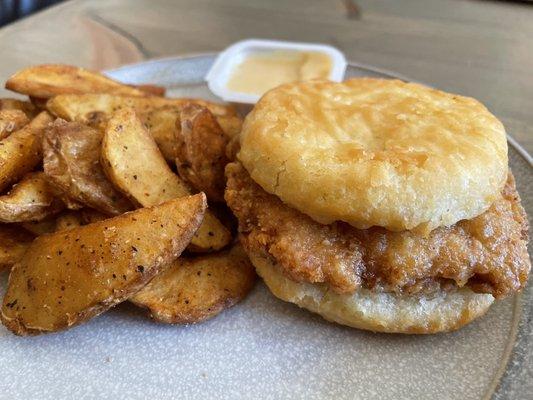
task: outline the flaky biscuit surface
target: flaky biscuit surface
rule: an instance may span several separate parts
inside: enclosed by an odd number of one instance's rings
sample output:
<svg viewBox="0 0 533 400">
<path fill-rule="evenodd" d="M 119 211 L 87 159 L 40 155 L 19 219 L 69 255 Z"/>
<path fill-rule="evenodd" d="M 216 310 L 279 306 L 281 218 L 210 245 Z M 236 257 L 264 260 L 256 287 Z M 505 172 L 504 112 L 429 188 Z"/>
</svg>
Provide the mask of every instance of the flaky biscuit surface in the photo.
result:
<svg viewBox="0 0 533 400">
<path fill-rule="evenodd" d="M 499 196 L 507 175 L 507 146 L 504 126 L 483 105 L 476 100 L 431 89 L 422 85 L 393 80 L 358 78 L 340 83 L 313 81 L 283 85 L 265 94 L 245 120 L 241 137 L 241 148 L 238 157 L 255 181 L 268 192 L 276 195 L 289 205 L 325 224 L 343 220 L 360 229 L 378 225 L 394 231 L 417 228 L 426 231 L 477 216 L 486 210 Z"/>
</svg>

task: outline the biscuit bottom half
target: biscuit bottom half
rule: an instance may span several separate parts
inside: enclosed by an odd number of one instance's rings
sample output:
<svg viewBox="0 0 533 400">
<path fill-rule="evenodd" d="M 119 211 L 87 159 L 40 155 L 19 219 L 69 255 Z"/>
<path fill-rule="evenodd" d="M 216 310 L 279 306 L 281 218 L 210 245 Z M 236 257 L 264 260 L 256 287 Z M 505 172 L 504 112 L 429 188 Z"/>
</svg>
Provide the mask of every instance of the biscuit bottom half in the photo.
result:
<svg viewBox="0 0 533 400">
<path fill-rule="evenodd" d="M 487 312 L 494 299 L 491 294 L 475 293 L 466 287 L 443 291 L 430 295 L 421 294 L 404 296 L 392 293 L 379 293 L 362 288 L 351 294 L 341 294 L 329 289 L 327 284 L 315 284 L 304 282 L 296 282 L 286 277 L 275 263 L 268 258 L 256 253 L 248 253 L 253 264 L 269 289 L 276 297 L 318 314 L 329 321 L 356 328 L 378 332 L 417 334 L 428 334 L 453 331 L 459 329 Z"/>
</svg>

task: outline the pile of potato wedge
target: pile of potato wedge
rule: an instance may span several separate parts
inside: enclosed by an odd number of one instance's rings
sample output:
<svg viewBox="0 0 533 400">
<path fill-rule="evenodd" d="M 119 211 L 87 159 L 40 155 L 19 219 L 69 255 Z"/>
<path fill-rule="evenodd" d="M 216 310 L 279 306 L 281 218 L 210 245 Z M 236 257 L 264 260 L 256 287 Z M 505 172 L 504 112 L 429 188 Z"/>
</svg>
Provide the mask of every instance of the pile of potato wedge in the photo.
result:
<svg viewBox="0 0 533 400">
<path fill-rule="evenodd" d="M 223 200 L 225 166 L 231 157 L 230 145 L 241 129 L 242 121 L 232 107 L 197 99 L 166 98 L 164 88 L 152 85 L 133 86 L 117 82 L 99 73 L 65 65 L 39 65 L 17 72 L 6 83 L 6 89 L 29 96 L 28 100 L 0 99 L 0 269 L 9 270 L 9 280 L 0 315 L 2 323 L 16 335 L 30 335 L 67 329 L 102 313 L 120 302 L 129 301 L 142 308 L 156 321 L 173 324 L 197 323 L 212 317 L 240 301 L 250 292 L 256 277 L 248 258 L 235 240 L 235 222 Z"/>
</svg>

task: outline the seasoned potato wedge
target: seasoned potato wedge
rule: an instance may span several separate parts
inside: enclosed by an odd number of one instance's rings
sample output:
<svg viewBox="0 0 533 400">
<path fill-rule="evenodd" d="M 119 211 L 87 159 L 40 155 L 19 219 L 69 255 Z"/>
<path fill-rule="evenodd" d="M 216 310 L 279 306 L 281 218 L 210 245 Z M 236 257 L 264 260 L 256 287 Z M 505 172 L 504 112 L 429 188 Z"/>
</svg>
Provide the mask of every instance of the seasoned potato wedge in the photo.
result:
<svg viewBox="0 0 533 400">
<path fill-rule="evenodd" d="M 89 319 L 132 296 L 156 275 L 170 265 L 181 253 L 200 224 L 206 208 L 206 200 L 203 193 L 170 201 L 155 207 L 141 209 L 99 222 L 42 236 L 34 240 L 20 261 L 14 265 L 9 278 L 8 288 L 3 301 L 1 320 L 7 328 L 17 335 L 36 334 L 66 329 Z"/>
<path fill-rule="evenodd" d="M 29 232 L 36 236 L 38 236 L 56 231 L 56 216 L 51 216 L 40 221 L 30 222 L 25 222 L 20 224 L 20 226 Z"/>
<path fill-rule="evenodd" d="M 190 194 L 188 186 L 182 182 L 178 176 L 171 171 L 162 156 L 153 138 L 131 109 L 123 109 L 116 112 L 109 122 L 103 138 L 101 150 L 101 164 L 110 180 L 136 203 L 141 206 L 149 206 L 158 204 L 169 199 Z"/>
<path fill-rule="evenodd" d="M 176 163 L 179 175 L 199 191 L 205 192 L 209 200 L 220 202 L 224 201 L 225 177 L 224 172 L 225 166 L 229 161 L 226 156 L 226 149 L 229 139 L 224 133 L 212 113 L 206 108 L 196 104 L 189 104 L 182 108 L 180 115 L 180 123 L 181 129 L 176 130 Z"/>
<path fill-rule="evenodd" d="M 167 106 L 152 110 L 146 113 L 141 113 L 137 115 L 145 125 L 154 139 L 166 161 L 170 164 L 174 165 L 177 156 L 176 141 L 177 130 L 179 129 L 179 124 L 177 127 L 177 120 L 179 123 L 180 108 Z"/>
<path fill-rule="evenodd" d="M 234 107 L 198 99 L 172 98 L 166 98 L 153 96 L 147 97 L 117 96 L 105 94 L 86 94 L 84 95 L 60 95 L 50 99 L 47 104 L 47 109 L 55 115 L 66 120 L 80 122 L 104 129 L 108 118 L 117 110 L 124 108 L 133 108 L 140 118 L 147 113 L 162 107 L 174 107 L 179 110 L 185 105 L 192 102 L 208 108 L 215 116 L 225 133 L 231 137 L 239 133 L 242 126 L 242 121 Z"/>
<path fill-rule="evenodd" d="M 171 266 L 156 277 L 129 300 L 138 306 L 148 309 L 153 319 L 164 323 L 179 324 L 197 323 L 213 317 L 242 300 L 252 288 L 256 277 L 255 271 L 241 245 L 236 245 L 230 250 L 193 258 L 180 257 Z"/>
<path fill-rule="evenodd" d="M 0 110 L 0 139 L 3 139 L 13 132 L 20 129 L 28 123 L 29 119 L 23 111 L 14 109 L 9 109 L 5 110 Z"/>
<path fill-rule="evenodd" d="M 83 225 L 82 222 L 81 215 L 80 211 L 68 210 L 58 215 L 56 219 L 55 232 L 63 230 L 68 229 L 74 228 Z"/>
<path fill-rule="evenodd" d="M 16 225 L 12 225 L 0 224 L 0 270 L 7 269 L 20 260 L 35 237 L 21 227 Z"/>
<path fill-rule="evenodd" d="M 123 109 L 116 112 L 109 121 L 102 144 L 102 165 L 110 180 L 136 203 L 143 206 L 152 206 L 174 198 L 190 194 L 190 190 L 168 166 L 152 137 L 131 109 Z M 203 251 L 218 250 L 227 245 L 231 239 L 231 234 L 225 227 L 209 210 L 205 215 L 203 224 L 195 234 L 191 242 L 190 250 Z"/>
<path fill-rule="evenodd" d="M 55 197 L 61 200 L 67 209 L 72 210 L 79 210 L 83 208 L 84 206 L 83 204 L 69 197 L 68 194 L 59 189 L 52 184 L 51 187 Z"/>
<path fill-rule="evenodd" d="M 93 223 L 102 221 L 110 217 L 106 216 L 108 215 L 103 214 L 96 210 L 88 208 L 86 208 L 79 210 L 68 210 L 61 213 L 57 216 L 56 220 L 55 231 L 72 228 L 72 227 L 81 226 Z"/>
<path fill-rule="evenodd" d="M 21 100 L 17 99 L 7 98 L 0 98 L 0 110 L 19 110 L 25 113 L 28 117 L 30 119 L 34 118 L 39 112 L 31 102 Z"/>
<path fill-rule="evenodd" d="M 8 223 L 17 222 L 38 221 L 43 219 L 58 212 L 64 208 L 64 204 L 54 196 L 44 173 L 42 172 L 35 172 L 27 175 L 17 184 L 6 195 L 0 196 L 0 222 Z"/>
<path fill-rule="evenodd" d="M 77 226 L 87 225 L 88 224 L 101 221 L 110 217 L 96 210 L 89 208 L 85 208 L 77 210 L 64 210 L 53 216 L 49 217 L 37 222 L 25 222 L 20 225 L 26 230 L 37 236 Z"/>
<path fill-rule="evenodd" d="M 30 97 L 30 100 L 35 109 L 42 111 L 46 110 L 46 103 L 47 105 L 48 98 L 42 98 L 34 97 Z"/>
<path fill-rule="evenodd" d="M 43 150 L 44 156 L 43 165 L 44 171 L 52 185 L 63 192 L 71 199 L 110 215 L 117 215 L 132 209 L 132 205 L 107 179 L 99 163 L 101 145 L 103 133 L 97 130 L 76 122 L 68 122 L 57 119 L 45 133 L 43 143 Z"/>
<path fill-rule="evenodd" d="M 106 215 L 101 213 L 100 211 L 94 210 L 91 208 L 84 208 L 77 211 L 71 210 L 65 211 L 58 215 L 56 219 L 56 226 L 55 230 L 57 231 L 74 227 L 79 226 L 91 224 L 102 221 L 105 219 L 110 218 Z"/>
<path fill-rule="evenodd" d="M 42 112 L 29 123 L 21 129 L 14 132 L 4 139 L 0 141 L 0 192 L 2 192 L 13 183 L 18 181 L 22 176 L 31 171 L 40 163 L 42 159 L 41 144 L 42 136 L 45 129 L 52 120 L 52 117 L 46 112 Z"/>
<path fill-rule="evenodd" d="M 147 94 L 145 91 L 115 81 L 97 72 L 90 71 L 82 68 L 67 65 L 51 64 L 40 65 L 32 66 L 17 72 L 7 80 L 5 87 L 10 90 L 38 98 L 49 98 L 57 95 L 64 94 L 103 93 L 111 93 L 116 95 L 143 96 Z"/>
<path fill-rule="evenodd" d="M 101 221 L 108 218 L 108 216 L 96 210 L 89 208 L 85 208 L 81 210 L 80 209 L 80 213 L 82 225 L 84 225 L 92 223 Z"/>
<path fill-rule="evenodd" d="M 147 112 L 141 112 L 137 114 L 138 116 L 148 129 L 153 137 L 166 160 L 171 164 L 174 164 L 177 156 L 177 147 L 176 137 L 179 133 L 181 128 L 180 117 L 183 107 L 188 108 L 188 103 L 182 107 L 170 106 L 166 106 L 154 109 Z M 240 130 L 240 119 L 236 117 L 238 127 L 231 127 L 230 131 L 236 129 Z M 231 119 L 223 117 L 221 120 L 227 122 Z M 224 136 L 229 140 L 229 135 L 223 132 Z M 220 130 L 220 126 L 215 116 L 215 120 Z M 200 107 L 196 103 L 189 103 Z"/>
</svg>

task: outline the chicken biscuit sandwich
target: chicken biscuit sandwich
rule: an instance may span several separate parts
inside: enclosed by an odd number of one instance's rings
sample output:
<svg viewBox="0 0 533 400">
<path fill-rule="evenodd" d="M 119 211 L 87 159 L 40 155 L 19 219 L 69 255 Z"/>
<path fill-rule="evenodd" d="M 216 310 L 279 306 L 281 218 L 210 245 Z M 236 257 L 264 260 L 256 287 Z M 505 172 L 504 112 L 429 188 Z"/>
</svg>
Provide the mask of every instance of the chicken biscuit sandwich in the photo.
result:
<svg viewBox="0 0 533 400">
<path fill-rule="evenodd" d="M 433 333 L 458 329 L 486 312 L 495 299 L 500 299 L 520 291 L 525 285 L 531 268 L 527 251 L 528 223 L 508 164 L 506 134 L 501 122 L 476 100 L 401 81 L 364 78 L 337 83 L 326 81 L 310 81 L 283 85 L 265 94 L 244 121 L 237 160 L 226 167 L 227 184 L 225 199 L 239 221 L 240 240 L 259 274 L 275 296 L 321 315 L 328 320 L 358 328 L 384 332 Z"/>
</svg>

